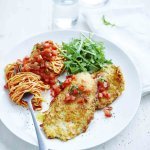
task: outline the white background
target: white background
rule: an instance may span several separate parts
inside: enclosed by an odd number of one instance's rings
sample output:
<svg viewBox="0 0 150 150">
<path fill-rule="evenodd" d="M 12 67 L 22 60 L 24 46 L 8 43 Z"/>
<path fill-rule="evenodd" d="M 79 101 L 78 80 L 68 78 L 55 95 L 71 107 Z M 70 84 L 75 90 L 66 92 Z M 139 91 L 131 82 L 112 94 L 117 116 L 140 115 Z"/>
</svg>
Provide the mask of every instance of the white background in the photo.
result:
<svg viewBox="0 0 150 150">
<path fill-rule="evenodd" d="M 30 36 L 38 33 L 52 30 L 51 26 L 52 20 L 52 15 L 51 8 L 52 10 L 51 0 L 0 0 L 0 50 L 1 54 L 0 55 L 0 59 L 4 58 L 8 51 L 12 47 L 20 41 Z M 106 143 L 92 149 L 93 150 L 149 150 L 150 148 L 150 95 L 142 98 L 140 106 L 136 115 L 132 121 L 126 129 L 120 134 Z M 21 140 L 14 135 L 3 125 L 0 120 L 0 150 L 36 150 L 37 148 Z M 118 5 L 132 5 L 141 4 L 145 5 L 145 9 L 150 10 L 150 0 L 110 0 L 110 3 L 115 6 Z M 79 21 L 75 29 L 89 30 L 88 26 L 87 26 L 82 17 L 80 17 Z"/>
</svg>

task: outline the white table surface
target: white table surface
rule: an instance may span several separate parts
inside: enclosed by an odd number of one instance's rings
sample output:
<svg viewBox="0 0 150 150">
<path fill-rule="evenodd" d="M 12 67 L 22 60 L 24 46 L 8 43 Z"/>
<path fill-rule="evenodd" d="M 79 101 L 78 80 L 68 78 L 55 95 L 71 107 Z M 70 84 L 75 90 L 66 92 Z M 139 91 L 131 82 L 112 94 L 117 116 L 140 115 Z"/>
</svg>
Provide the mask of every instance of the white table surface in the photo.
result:
<svg viewBox="0 0 150 150">
<path fill-rule="evenodd" d="M 0 0 L 0 50 L 1 54 L 0 55 L 1 60 L 8 52 L 10 48 L 20 41 L 30 36 L 38 33 L 52 30 L 51 26 L 52 18 L 51 7 L 52 9 L 51 0 L 10 0 Z M 125 130 L 120 134 L 114 138 L 107 142 L 99 146 L 91 149 L 94 150 L 149 150 L 150 148 L 150 95 L 142 98 L 140 106 L 134 118 Z M 14 135 L 5 127 L 0 120 L 0 150 L 37 150 L 37 148 L 23 141 Z M 141 4 L 141 3 L 145 5 L 145 9 L 150 9 L 150 0 L 110 0 L 111 5 L 115 6 L 119 4 L 126 5 L 132 5 Z M 90 30 L 84 21 L 81 16 L 75 29 Z"/>
</svg>

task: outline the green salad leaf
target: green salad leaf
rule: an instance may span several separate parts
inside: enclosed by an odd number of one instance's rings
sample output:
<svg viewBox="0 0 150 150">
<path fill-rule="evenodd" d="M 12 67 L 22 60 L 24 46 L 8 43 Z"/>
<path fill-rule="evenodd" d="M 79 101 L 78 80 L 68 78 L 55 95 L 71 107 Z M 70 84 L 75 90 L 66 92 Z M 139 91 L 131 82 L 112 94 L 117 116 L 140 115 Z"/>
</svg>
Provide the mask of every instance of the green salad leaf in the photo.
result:
<svg viewBox="0 0 150 150">
<path fill-rule="evenodd" d="M 104 52 L 104 46 L 102 42 L 97 42 L 92 40 L 91 37 L 92 36 L 86 37 L 86 36 L 82 34 L 81 38 L 77 38 L 73 39 L 68 43 L 63 42 L 62 45 L 61 52 L 65 60 L 64 65 L 65 63 L 65 70 L 66 70 L 68 74 L 75 74 L 81 72 L 85 72 L 87 71 L 91 73 L 95 72 L 99 70 L 103 67 L 107 65 L 107 64 L 111 64 L 111 60 L 107 60 L 105 57 Z"/>
</svg>

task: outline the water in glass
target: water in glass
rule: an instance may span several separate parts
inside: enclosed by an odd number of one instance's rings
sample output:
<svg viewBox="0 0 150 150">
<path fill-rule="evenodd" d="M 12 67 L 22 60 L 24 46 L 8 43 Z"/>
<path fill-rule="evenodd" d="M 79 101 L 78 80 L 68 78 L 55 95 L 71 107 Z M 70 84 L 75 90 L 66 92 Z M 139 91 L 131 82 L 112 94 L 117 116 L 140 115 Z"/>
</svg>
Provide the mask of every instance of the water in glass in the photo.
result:
<svg viewBox="0 0 150 150">
<path fill-rule="evenodd" d="M 54 3 L 53 8 L 53 27 L 56 28 L 61 28 L 63 29 L 70 28 L 76 24 L 78 19 L 79 9 L 79 4 L 78 0 L 53 0 Z"/>
</svg>

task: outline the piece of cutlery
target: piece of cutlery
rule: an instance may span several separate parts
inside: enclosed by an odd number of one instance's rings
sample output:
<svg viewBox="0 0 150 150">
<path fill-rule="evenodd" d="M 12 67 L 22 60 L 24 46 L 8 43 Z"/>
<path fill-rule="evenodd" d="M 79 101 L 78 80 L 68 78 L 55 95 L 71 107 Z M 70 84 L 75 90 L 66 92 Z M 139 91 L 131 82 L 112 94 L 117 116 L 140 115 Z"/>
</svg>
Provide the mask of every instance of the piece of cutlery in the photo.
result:
<svg viewBox="0 0 150 150">
<path fill-rule="evenodd" d="M 40 150 L 47 150 L 44 140 L 42 136 L 42 134 L 40 130 L 40 128 L 36 120 L 36 119 L 32 105 L 31 101 L 34 96 L 32 93 L 28 92 L 24 94 L 22 99 L 28 103 L 29 110 L 30 110 L 34 125 L 38 141 L 39 149 Z"/>
</svg>

